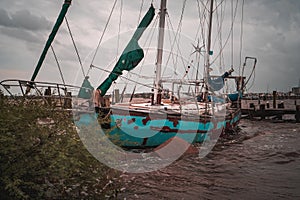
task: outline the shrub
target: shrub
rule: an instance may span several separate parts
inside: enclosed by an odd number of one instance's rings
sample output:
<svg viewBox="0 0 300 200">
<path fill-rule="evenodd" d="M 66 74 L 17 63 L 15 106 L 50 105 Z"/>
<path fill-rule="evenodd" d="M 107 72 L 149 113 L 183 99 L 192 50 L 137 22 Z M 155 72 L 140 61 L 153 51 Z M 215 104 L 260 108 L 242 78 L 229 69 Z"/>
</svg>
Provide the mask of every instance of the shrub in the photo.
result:
<svg viewBox="0 0 300 200">
<path fill-rule="evenodd" d="M 100 198 L 106 195 L 116 195 L 118 185 L 115 178 L 119 173 L 103 165 L 93 157 L 89 153 L 82 144 L 78 136 L 72 121 L 72 115 L 66 111 L 58 111 L 51 107 L 46 107 L 38 100 L 28 101 L 24 99 L 13 100 L 9 98 L 0 98 L 0 171 L 0 195 L 1 199 L 38 199 L 87 198 Z"/>
</svg>

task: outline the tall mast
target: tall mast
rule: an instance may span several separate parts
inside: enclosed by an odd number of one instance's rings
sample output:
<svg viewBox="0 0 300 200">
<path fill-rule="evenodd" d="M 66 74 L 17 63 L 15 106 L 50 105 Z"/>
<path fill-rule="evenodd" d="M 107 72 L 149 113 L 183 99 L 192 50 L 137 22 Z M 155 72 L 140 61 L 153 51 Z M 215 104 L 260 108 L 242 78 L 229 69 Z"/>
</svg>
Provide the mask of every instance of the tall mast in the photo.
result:
<svg viewBox="0 0 300 200">
<path fill-rule="evenodd" d="M 211 0 L 210 5 L 209 19 L 208 34 L 207 47 L 206 52 L 206 56 L 205 73 L 205 78 L 206 84 L 207 84 L 209 76 L 210 59 L 211 54 L 212 56 L 211 45 L 211 40 L 212 24 L 213 10 L 213 6 L 214 0 Z M 205 100 L 207 100 L 208 90 L 208 88 L 206 88 L 205 96 Z"/>
<path fill-rule="evenodd" d="M 168 0 L 161 0 L 160 15 L 159 28 L 158 45 L 157 54 L 156 73 L 155 85 L 154 94 L 154 104 L 161 104 L 161 85 L 160 87 L 161 81 L 161 76 L 162 58 L 163 52 L 164 34 L 165 23 L 166 7 L 166 1 Z"/>
</svg>

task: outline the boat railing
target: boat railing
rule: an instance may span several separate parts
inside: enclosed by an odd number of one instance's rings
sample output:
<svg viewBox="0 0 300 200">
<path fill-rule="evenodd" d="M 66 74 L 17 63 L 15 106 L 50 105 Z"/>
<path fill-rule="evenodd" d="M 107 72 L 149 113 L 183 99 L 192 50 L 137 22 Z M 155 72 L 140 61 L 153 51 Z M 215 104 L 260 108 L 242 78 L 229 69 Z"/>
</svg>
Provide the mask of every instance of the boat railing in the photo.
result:
<svg viewBox="0 0 300 200">
<path fill-rule="evenodd" d="M 55 105 L 55 107 L 66 109 L 72 109 L 72 99 L 77 96 L 80 89 L 91 90 L 90 88 L 84 88 L 77 86 L 66 84 L 46 82 L 32 81 L 13 79 L 8 79 L 0 82 L 1 87 L 0 88 L 3 92 L 3 94 L 17 100 L 17 99 L 26 98 L 26 99 L 42 101 L 49 105 Z M 80 105 L 84 105 L 89 106 L 91 99 L 83 99 L 81 100 L 77 100 L 77 105 L 80 101 Z M 26 89 L 28 86 L 32 89 L 30 93 L 26 94 Z"/>
</svg>

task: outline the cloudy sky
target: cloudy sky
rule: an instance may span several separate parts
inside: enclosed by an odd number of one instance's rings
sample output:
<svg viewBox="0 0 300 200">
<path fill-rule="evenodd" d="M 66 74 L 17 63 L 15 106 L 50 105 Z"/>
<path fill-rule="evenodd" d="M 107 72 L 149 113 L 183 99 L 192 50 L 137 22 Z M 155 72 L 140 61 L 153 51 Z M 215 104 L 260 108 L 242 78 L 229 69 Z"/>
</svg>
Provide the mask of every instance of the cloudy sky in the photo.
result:
<svg viewBox="0 0 300 200">
<path fill-rule="evenodd" d="M 242 56 L 252 56 L 258 59 L 254 83 L 250 91 L 260 91 L 273 90 L 286 91 L 298 85 L 300 77 L 300 0 L 245 0 L 244 11 Z M 0 0 L 0 80 L 7 79 L 30 79 L 47 38 L 62 6 L 64 0 L 46 0 L 42 1 L 24 0 Z M 114 2 L 110 0 L 73 1 L 67 16 L 86 72 L 90 64 L 93 53 L 96 47 Z M 82 78 L 79 64 L 65 22 L 57 35 L 53 45 L 63 71 L 66 82 L 72 84 L 77 84 Z M 121 4 L 121 0 L 117 4 L 103 42 L 104 47 L 100 47 L 100 55 L 96 60 L 96 65 L 103 66 L 110 64 L 107 60 L 111 61 L 127 42 L 119 43 L 120 48 L 117 53 L 106 49 L 105 46 L 116 46 Z M 142 13 L 148 11 L 151 0 L 123 0 L 120 33 L 126 33 L 136 27 L 139 17 L 140 9 L 142 4 Z M 187 0 L 181 33 L 187 37 L 192 37 L 195 26 L 191 24 L 198 21 L 197 0 Z M 37 80 L 42 81 L 61 81 L 53 55 L 50 50 Z M 234 58 L 233 65 L 236 70 L 240 62 L 240 32 L 242 0 L 238 0 L 237 15 L 236 14 L 234 33 Z M 177 26 L 182 9 L 183 1 L 177 0 L 168 0 L 168 12 L 175 30 Z M 229 60 L 224 62 L 226 70 L 232 63 L 230 59 L 230 44 L 224 50 L 224 57 Z M 230 24 L 231 16 L 228 11 L 225 15 L 224 23 Z M 227 5 L 226 9 L 230 10 L 231 0 L 225 0 Z M 153 0 L 154 7 L 159 8 L 158 0 Z M 228 31 L 224 30 L 223 37 L 226 38 Z M 126 38 L 127 33 L 120 37 Z M 207 0 L 201 0 L 205 4 Z M 232 1 L 236 5 L 237 0 Z M 106 77 L 102 74 L 101 78 Z"/>
</svg>

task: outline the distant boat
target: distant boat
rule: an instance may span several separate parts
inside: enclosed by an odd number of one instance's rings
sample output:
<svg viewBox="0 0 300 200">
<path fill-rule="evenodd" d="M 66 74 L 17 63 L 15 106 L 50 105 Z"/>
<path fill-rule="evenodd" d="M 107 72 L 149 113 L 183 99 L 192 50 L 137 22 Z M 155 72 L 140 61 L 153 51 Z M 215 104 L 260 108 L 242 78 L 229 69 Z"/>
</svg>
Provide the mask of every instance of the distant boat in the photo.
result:
<svg viewBox="0 0 300 200">
<path fill-rule="evenodd" d="M 159 25 L 158 42 L 156 62 L 156 75 L 153 86 L 153 91 L 150 98 L 144 98 L 134 99 L 135 94 L 132 94 L 129 102 L 123 103 L 117 102 L 111 105 L 109 97 L 105 96 L 112 84 L 124 71 L 130 71 L 139 66 L 139 64 L 144 58 L 144 52 L 139 43 L 139 38 L 144 37 L 143 33 L 152 22 L 155 15 L 155 7 L 151 4 L 148 11 L 140 22 L 131 39 L 108 76 L 95 90 L 87 76 L 83 81 L 82 86 L 74 86 L 63 84 L 52 84 L 52 88 L 56 87 L 59 92 L 65 86 L 64 94 L 67 94 L 67 88 L 76 88 L 78 92 L 76 103 L 73 108 L 76 116 L 75 124 L 80 128 L 97 120 L 108 137 L 117 144 L 124 147 L 136 147 L 140 148 L 149 147 L 155 147 L 163 144 L 174 137 L 180 138 L 190 143 L 200 143 L 222 133 L 237 127 L 241 117 L 241 110 L 239 104 L 241 98 L 245 87 L 245 77 L 241 76 L 232 76 L 233 68 L 219 76 L 210 76 L 210 69 L 211 67 L 210 58 L 213 54 L 211 47 L 211 42 L 212 22 L 214 10 L 218 8 L 212 0 L 209 2 L 207 10 L 204 9 L 208 17 L 207 38 L 202 47 L 195 46 L 195 54 L 201 55 L 203 47 L 205 61 L 203 70 L 204 74 L 203 79 L 198 79 L 197 74 L 195 79 L 188 78 L 183 74 L 181 79 L 167 79 L 162 76 L 162 64 L 164 44 L 165 20 L 167 12 L 167 0 L 161 0 L 160 8 L 158 13 L 159 17 Z M 34 81 L 42 64 L 48 49 L 51 47 L 51 43 L 59 27 L 62 22 L 72 0 L 66 0 L 56 23 L 47 43 L 32 77 L 30 81 L 18 81 L 18 85 L 21 87 L 23 95 L 29 95 L 32 88 L 38 88 L 38 84 L 47 85 L 46 83 L 39 83 Z M 218 93 L 224 86 L 225 79 L 231 79 L 235 80 L 237 84 L 236 93 L 226 95 Z M 8 83 L 8 79 L 0 83 L 9 92 Z M 189 73 L 190 66 L 181 66 L 187 69 L 185 73 Z M 87 107 L 78 106 L 85 102 L 89 104 Z M 189 88 L 188 91 L 182 91 L 184 87 Z M 95 112 L 88 108 L 95 107 Z M 180 51 L 188 51 L 183 49 Z M 26 87 L 26 91 L 22 88 Z"/>
</svg>

